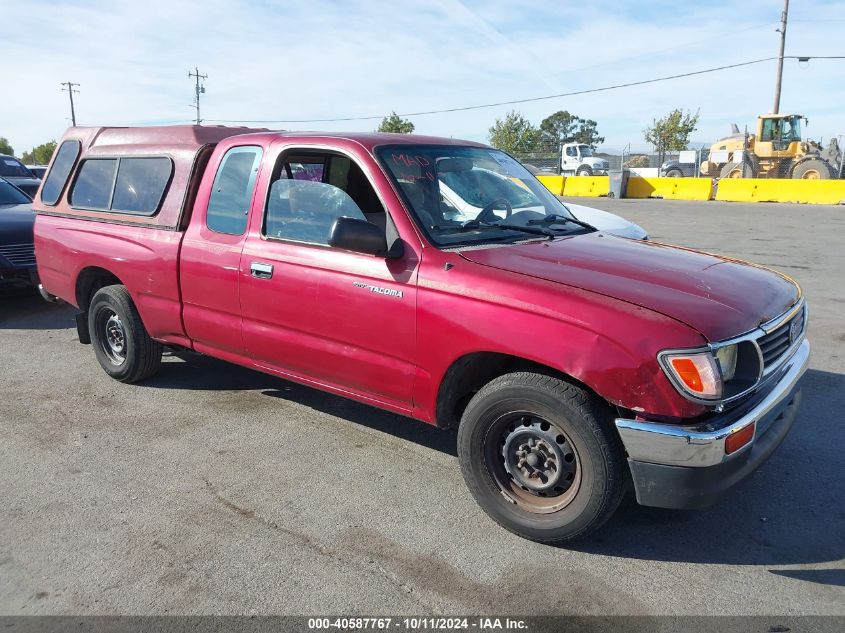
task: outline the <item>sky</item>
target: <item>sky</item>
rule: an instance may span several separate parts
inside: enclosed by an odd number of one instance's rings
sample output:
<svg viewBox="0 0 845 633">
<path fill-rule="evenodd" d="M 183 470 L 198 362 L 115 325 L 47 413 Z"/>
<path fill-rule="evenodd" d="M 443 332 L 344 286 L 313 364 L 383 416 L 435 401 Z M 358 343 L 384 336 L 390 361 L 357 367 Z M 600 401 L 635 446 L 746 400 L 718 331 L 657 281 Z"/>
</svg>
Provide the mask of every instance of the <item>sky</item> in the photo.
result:
<svg viewBox="0 0 845 633">
<path fill-rule="evenodd" d="M 37 144 L 59 138 L 70 122 L 68 97 L 59 84 L 68 80 L 81 84 L 75 98 L 79 125 L 149 125 L 192 121 L 193 82 L 187 72 L 195 67 L 208 76 L 201 112 L 206 124 L 380 116 L 467 106 L 576 91 L 682 73 L 777 55 L 780 0 L 723 1 L 693 2 L 530 0 L 355 0 L 291 2 L 287 0 L 27 0 L 0 0 L 0 87 L 0 137 L 6 137 L 19 155 Z M 770 62 L 644 86 L 470 111 L 411 117 L 419 133 L 486 141 L 490 125 L 514 108 L 535 124 L 558 109 L 596 120 L 606 148 L 644 150 L 643 128 L 675 108 L 701 112 L 692 141 L 708 144 L 729 133 L 731 122 L 753 130 L 756 115 L 771 111 L 777 62 Z M 845 59 L 785 62 L 781 111 L 803 113 L 810 121 L 804 134 L 818 140 L 845 133 Z M 792 0 L 787 37 L 786 55 L 845 55 L 845 0 Z M 337 122 L 262 124 L 273 129 L 371 131 L 379 120 Z"/>
</svg>

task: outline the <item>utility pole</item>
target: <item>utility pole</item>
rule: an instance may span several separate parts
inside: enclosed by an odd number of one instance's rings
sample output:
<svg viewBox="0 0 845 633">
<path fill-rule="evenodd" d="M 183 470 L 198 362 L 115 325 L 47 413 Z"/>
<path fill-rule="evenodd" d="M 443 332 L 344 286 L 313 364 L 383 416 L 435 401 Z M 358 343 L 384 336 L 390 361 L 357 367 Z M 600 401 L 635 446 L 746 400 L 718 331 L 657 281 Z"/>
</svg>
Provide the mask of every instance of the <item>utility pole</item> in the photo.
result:
<svg viewBox="0 0 845 633">
<path fill-rule="evenodd" d="M 201 80 L 206 80 L 208 76 L 200 73 L 196 66 L 194 72 L 189 71 L 188 76 L 196 79 L 195 88 L 195 103 L 191 105 L 196 109 L 196 125 L 201 125 L 202 121 L 200 109 L 200 95 L 205 93 L 205 87 L 201 84 Z"/>
<path fill-rule="evenodd" d="M 65 91 L 69 93 L 70 104 L 72 125 L 75 127 L 76 125 L 76 121 L 73 97 L 73 94 L 80 92 L 75 88 L 81 85 L 78 83 L 69 82 L 62 82 L 62 91 Z"/>
<path fill-rule="evenodd" d="M 779 110 L 781 91 L 785 46 L 789 0 L 784 0 L 784 7 L 781 15 L 780 28 L 775 31 L 780 33 L 780 40 L 778 62 L 775 90 L 773 113 L 777 114 Z"/>
</svg>

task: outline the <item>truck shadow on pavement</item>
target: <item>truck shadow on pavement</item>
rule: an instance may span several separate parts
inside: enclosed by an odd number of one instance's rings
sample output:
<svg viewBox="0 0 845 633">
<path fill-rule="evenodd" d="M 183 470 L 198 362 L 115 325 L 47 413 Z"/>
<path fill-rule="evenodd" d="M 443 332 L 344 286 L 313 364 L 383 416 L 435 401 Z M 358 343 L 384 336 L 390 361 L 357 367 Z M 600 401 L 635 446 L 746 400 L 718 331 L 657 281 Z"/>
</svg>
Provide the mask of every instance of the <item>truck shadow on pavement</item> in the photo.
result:
<svg viewBox="0 0 845 633">
<path fill-rule="evenodd" d="M 260 390 L 262 395 L 284 400 L 372 429 L 457 457 L 455 430 L 441 430 L 427 424 L 351 400 L 253 370 L 189 352 L 177 351 L 165 353 L 174 360 L 164 362 L 156 375 L 142 384 L 147 387 L 170 389 L 211 390 Z"/>
<path fill-rule="evenodd" d="M 64 303 L 50 303 L 46 301 L 34 290 L 13 290 L 5 289 L 0 291 L 0 329 L 39 330 L 46 330 L 75 328 L 74 315 L 76 309 L 71 305 Z"/>
<path fill-rule="evenodd" d="M 614 518 L 591 539 L 567 547 L 581 552 L 636 559 L 711 564 L 729 564 L 774 566 L 841 561 L 845 555 L 845 468 L 841 449 L 845 444 L 845 427 L 840 421 L 845 402 L 845 375 L 810 369 L 804 377 L 801 410 L 794 426 L 784 442 L 764 465 L 711 508 L 693 511 L 676 511 L 641 507 L 628 498 Z M 773 574 L 825 584 L 842 585 L 845 570 L 772 570 Z"/>
<path fill-rule="evenodd" d="M 845 426 L 837 423 L 845 406 L 845 375 L 810 369 L 804 379 L 802 408 L 793 430 L 768 462 L 713 507 L 695 511 L 663 510 L 638 506 L 630 494 L 610 523 L 592 537 L 564 548 L 614 557 L 673 562 L 778 566 L 838 561 L 845 557 L 845 487 L 842 451 L 845 441 Z M 153 387 L 214 390 L 257 389 L 265 396 L 282 399 L 456 457 L 456 431 L 445 431 L 332 394 L 208 358 L 179 352 L 186 362 L 165 362 L 159 375 L 143 384 Z M 841 584 L 843 570 L 804 571 L 771 569 L 772 573 L 817 583 Z"/>
</svg>

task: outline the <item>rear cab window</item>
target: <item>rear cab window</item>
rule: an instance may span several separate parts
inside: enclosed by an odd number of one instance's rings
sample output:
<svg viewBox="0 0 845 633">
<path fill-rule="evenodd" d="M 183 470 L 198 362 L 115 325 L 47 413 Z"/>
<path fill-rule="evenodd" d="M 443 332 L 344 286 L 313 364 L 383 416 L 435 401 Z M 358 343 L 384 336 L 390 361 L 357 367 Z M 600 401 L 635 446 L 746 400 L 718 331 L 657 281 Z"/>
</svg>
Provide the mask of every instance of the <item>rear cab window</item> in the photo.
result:
<svg viewBox="0 0 845 633">
<path fill-rule="evenodd" d="M 262 154 L 262 148 L 257 146 L 240 146 L 232 148 L 226 153 L 216 174 L 209 200 L 206 221 L 207 227 L 215 232 L 233 235 L 242 235 L 246 230 L 248 215 Z"/>
</svg>

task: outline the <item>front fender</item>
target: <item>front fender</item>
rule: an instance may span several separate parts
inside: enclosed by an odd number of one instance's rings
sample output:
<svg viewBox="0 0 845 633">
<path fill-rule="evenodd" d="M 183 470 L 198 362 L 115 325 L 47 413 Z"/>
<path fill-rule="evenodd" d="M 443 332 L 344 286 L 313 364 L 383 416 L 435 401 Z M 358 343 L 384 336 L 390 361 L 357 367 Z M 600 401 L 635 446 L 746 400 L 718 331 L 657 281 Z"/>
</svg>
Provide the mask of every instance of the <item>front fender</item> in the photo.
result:
<svg viewBox="0 0 845 633">
<path fill-rule="evenodd" d="M 670 383 L 657 362 L 657 353 L 663 349 L 701 346 L 706 342 L 701 334 L 680 322 L 650 310 L 584 290 L 473 264 L 458 257 L 454 266 L 447 271 L 443 266 L 422 266 L 419 278 L 418 305 L 418 339 L 421 373 L 415 387 L 415 402 L 433 419 L 440 384 L 451 365 L 463 356 L 479 352 L 503 354 L 549 367 L 581 382 L 611 404 L 627 409 L 665 418 L 689 418 L 702 414 L 706 408 L 683 399 Z M 443 258 L 457 257 L 452 253 L 438 253 Z"/>
</svg>

